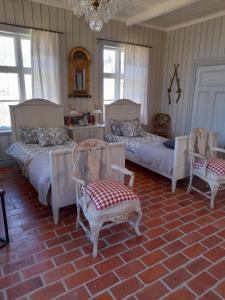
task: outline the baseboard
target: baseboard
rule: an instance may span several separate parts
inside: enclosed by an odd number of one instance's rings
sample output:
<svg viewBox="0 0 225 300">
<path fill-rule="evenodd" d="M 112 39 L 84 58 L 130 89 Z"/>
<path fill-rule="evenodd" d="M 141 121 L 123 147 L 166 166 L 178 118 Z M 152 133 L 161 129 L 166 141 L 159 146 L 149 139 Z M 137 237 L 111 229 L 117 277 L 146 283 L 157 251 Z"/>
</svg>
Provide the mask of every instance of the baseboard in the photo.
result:
<svg viewBox="0 0 225 300">
<path fill-rule="evenodd" d="M 16 162 L 14 160 L 10 159 L 6 159 L 4 160 L 0 160 L 0 168 L 3 167 L 9 167 L 16 166 Z"/>
</svg>

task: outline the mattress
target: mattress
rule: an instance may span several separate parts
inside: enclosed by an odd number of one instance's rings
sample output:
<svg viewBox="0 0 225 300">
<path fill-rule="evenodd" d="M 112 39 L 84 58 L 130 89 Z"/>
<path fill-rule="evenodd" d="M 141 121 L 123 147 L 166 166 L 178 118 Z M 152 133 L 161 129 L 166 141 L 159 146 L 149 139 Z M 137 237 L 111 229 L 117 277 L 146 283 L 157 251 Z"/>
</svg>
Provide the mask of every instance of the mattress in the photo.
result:
<svg viewBox="0 0 225 300">
<path fill-rule="evenodd" d="M 144 137 L 134 137 L 130 138 L 122 136 L 118 136 L 111 134 L 107 134 L 105 138 L 107 142 L 112 143 L 116 142 L 120 142 L 124 143 L 126 150 L 127 154 L 127 158 L 132 156 L 136 161 L 140 161 L 143 165 L 143 163 L 147 164 L 149 168 L 157 169 L 161 173 L 172 174 L 173 168 L 174 150 L 166 148 L 163 143 L 168 139 L 149 133 L 145 133 Z"/>
<path fill-rule="evenodd" d="M 38 193 L 39 200 L 42 204 L 47 205 L 48 203 L 48 194 L 50 190 L 51 184 L 50 156 L 50 152 L 56 150 L 71 149 L 71 152 L 75 144 L 72 140 L 68 144 L 57 146 L 42 147 L 37 144 L 26 144 L 22 142 L 17 142 L 11 145 L 6 151 L 7 154 L 18 162 L 22 168 L 23 175 L 29 178 L 30 182 Z"/>
</svg>

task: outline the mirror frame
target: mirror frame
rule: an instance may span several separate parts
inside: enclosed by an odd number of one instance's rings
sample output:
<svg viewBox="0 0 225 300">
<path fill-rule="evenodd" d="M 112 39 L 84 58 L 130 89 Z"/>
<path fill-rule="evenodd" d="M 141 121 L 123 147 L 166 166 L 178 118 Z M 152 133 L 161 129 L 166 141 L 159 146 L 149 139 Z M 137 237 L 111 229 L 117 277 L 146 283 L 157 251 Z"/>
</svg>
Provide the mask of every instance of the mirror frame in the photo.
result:
<svg viewBox="0 0 225 300">
<path fill-rule="evenodd" d="M 75 47 L 70 51 L 69 56 L 69 81 L 68 79 L 69 87 L 69 97 L 84 97 L 89 98 L 91 97 L 90 92 L 90 71 L 91 57 L 89 53 L 85 48 L 79 47 Z M 82 66 L 82 63 L 85 70 L 85 89 L 81 90 L 76 89 L 75 83 L 76 81 L 75 74 L 75 70 L 78 66 Z M 77 52 L 82 52 L 85 57 L 86 58 L 82 60 L 76 57 L 75 57 Z"/>
</svg>

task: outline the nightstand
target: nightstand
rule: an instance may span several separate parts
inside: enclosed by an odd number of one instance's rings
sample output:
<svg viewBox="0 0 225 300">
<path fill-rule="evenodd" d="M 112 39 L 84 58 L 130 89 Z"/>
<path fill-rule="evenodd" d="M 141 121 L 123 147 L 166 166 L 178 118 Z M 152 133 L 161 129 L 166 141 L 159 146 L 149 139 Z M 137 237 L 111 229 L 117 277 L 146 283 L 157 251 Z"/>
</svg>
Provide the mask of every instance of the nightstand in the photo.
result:
<svg viewBox="0 0 225 300">
<path fill-rule="evenodd" d="M 80 126 L 76 125 L 72 127 L 73 126 L 69 126 L 65 127 L 68 129 L 68 135 L 77 143 L 82 141 L 86 139 L 94 138 L 103 140 L 104 136 L 104 131 L 105 125 L 99 124 L 98 125 L 94 125 Z"/>
</svg>

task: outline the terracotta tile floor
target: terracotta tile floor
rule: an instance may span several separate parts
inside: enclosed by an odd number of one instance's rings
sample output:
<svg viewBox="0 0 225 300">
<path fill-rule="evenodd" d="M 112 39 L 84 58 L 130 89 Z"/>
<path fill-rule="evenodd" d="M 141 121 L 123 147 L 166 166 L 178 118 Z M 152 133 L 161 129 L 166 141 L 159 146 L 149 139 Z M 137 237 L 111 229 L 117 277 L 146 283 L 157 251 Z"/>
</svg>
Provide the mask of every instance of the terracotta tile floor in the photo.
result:
<svg viewBox="0 0 225 300">
<path fill-rule="evenodd" d="M 0 169 L 0 178 L 7 177 L 0 182 L 0 186 L 6 190 L 7 209 L 11 241 L 10 245 L 0 250 L 0 299 L 30 299 L 34 300 L 63 299 L 130 299 L 171 299 L 175 300 L 196 299 L 225 299 L 225 193 L 219 194 L 214 211 L 208 208 L 206 200 L 195 193 L 186 194 L 186 182 L 179 183 L 176 193 L 171 193 L 169 180 L 131 164 L 128 166 L 136 172 L 135 190 L 139 194 L 143 208 L 142 237 L 136 237 L 127 224 L 116 225 L 113 229 L 102 231 L 98 258 L 94 259 L 90 254 L 91 248 L 82 231 L 75 231 L 74 227 L 75 215 L 75 209 L 70 207 L 61 211 L 60 216 L 61 224 L 55 227 L 52 223 L 51 210 L 39 204 L 36 193 L 26 179 L 22 177 L 16 169 Z"/>
</svg>

